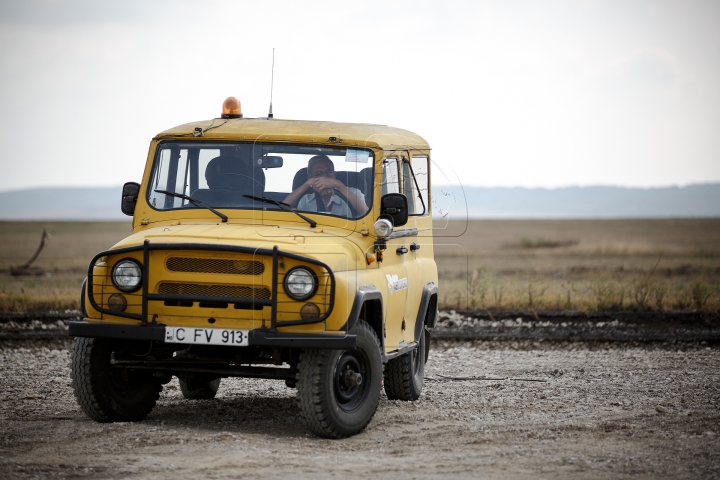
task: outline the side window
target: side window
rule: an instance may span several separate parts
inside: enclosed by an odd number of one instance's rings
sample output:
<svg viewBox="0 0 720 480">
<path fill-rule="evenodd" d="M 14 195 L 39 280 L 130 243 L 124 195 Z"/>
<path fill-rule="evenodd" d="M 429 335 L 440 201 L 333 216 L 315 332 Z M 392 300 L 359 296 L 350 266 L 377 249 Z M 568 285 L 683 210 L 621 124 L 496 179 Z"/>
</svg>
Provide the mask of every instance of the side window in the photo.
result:
<svg viewBox="0 0 720 480">
<path fill-rule="evenodd" d="M 402 167 L 402 176 L 403 192 L 407 198 L 408 204 L 408 212 L 411 216 L 416 213 L 416 201 L 415 197 L 413 193 L 413 181 L 412 176 L 410 170 L 410 165 L 407 158 L 403 156 L 400 160 Z"/>
<path fill-rule="evenodd" d="M 187 149 L 180 149 L 176 147 L 164 148 L 160 153 L 159 162 L 159 166 L 156 171 L 156 175 L 151 184 L 152 186 L 149 197 L 149 203 L 155 207 L 168 209 L 171 208 L 180 208 L 183 204 L 183 200 L 179 198 L 157 193 L 155 190 L 164 190 L 179 193 L 184 193 L 187 188 L 188 162 Z M 162 200 L 163 204 L 159 204 Z"/>
<path fill-rule="evenodd" d="M 383 162 L 383 166 L 382 187 L 381 194 L 384 195 L 388 193 L 400 193 L 399 177 L 397 161 L 398 161 L 397 157 L 388 157 Z"/>
<path fill-rule="evenodd" d="M 178 159 L 178 171 L 176 177 L 174 192 L 181 193 L 185 193 L 188 189 L 189 172 L 188 151 L 187 149 L 181 149 L 179 158 Z M 185 201 L 176 197 L 174 200 L 176 206 L 184 205 Z"/>
<path fill-rule="evenodd" d="M 408 206 L 410 215 L 424 216 L 429 214 L 429 194 L 428 157 L 424 155 L 413 155 L 411 161 L 403 160 L 403 185 L 405 194 L 408 198 Z"/>
</svg>

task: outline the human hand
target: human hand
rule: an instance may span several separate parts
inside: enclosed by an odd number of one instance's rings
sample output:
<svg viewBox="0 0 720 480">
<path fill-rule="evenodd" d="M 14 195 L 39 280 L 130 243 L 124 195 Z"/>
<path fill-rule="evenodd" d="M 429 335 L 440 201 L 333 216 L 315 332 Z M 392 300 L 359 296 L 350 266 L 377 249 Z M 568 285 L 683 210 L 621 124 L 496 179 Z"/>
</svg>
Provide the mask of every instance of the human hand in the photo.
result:
<svg viewBox="0 0 720 480">
<path fill-rule="evenodd" d="M 320 177 L 318 178 L 313 178 L 307 181 L 313 189 L 317 192 L 324 196 L 332 195 L 334 189 L 339 188 L 344 185 L 340 181 L 334 178 L 326 177 Z"/>
</svg>

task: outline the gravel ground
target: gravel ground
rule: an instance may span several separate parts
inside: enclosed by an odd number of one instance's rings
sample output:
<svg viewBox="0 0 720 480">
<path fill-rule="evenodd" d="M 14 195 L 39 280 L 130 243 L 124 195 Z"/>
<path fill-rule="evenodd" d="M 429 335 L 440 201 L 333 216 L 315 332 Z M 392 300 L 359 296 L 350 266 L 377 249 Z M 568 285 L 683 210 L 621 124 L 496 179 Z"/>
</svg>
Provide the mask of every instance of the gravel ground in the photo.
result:
<svg viewBox="0 0 720 480">
<path fill-rule="evenodd" d="M 217 399 L 210 401 L 184 401 L 176 380 L 165 386 L 159 404 L 143 423 L 98 424 L 86 418 L 77 407 L 70 387 L 68 341 L 1 341 L 0 346 L 0 478 L 307 478 L 341 476 L 352 478 L 435 478 L 439 477 L 534 478 L 720 478 L 720 349 L 699 344 L 665 344 L 633 345 L 533 342 L 435 342 L 427 368 L 424 393 L 418 402 L 389 401 L 383 396 L 377 413 L 365 432 L 345 440 L 323 440 L 308 433 L 298 415 L 293 391 L 280 382 L 237 379 L 223 380 Z"/>
</svg>

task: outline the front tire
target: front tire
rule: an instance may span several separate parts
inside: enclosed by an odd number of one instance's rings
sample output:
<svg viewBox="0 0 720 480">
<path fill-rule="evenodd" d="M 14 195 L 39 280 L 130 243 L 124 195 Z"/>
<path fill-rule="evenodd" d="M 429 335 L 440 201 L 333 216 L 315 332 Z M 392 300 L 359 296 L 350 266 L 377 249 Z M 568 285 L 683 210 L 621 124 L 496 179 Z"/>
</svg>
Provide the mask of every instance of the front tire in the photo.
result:
<svg viewBox="0 0 720 480">
<path fill-rule="evenodd" d="M 139 421 L 144 419 L 154 407 L 162 389 L 162 385 L 149 371 L 115 368 L 110 365 L 111 354 L 129 345 L 119 342 L 113 342 L 109 340 L 88 338 L 76 338 L 73 347 L 71 359 L 71 367 L 72 387 L 78 403 L 87 416 L 99 422 L 110 422 Z"/>
<path fill-rule="evenodd" d="M 217 378 L 212 380 L 207 380 L 207 378 L 194 376 L 189 376 L 185 379 L 179 379 L 180 388 L 185 399 L 214 399 L 221 383 L 221 378 Z"/>
<path fill-rule="evenodd" d="M 366 427 L 374 415 L 379 403 L 382 378 L 382 365 L 380 343 L 375 333 L 369 325 L 363 321 L 359 321 L 352 333 L 356 334 L 357 342 L 354 350 L 306 349 L 301 356 L 296 379 L 298 405 L 303 419 L 309 428 L 317 435 L 328 438 L 344 438 L 358 433 Z"/>
<path fill-rule="evenodd" d="M 420 336 L 419 342 L 415 349 L 394 359 L 389 360 L 385 367 L 384 378 L 384 388 L 388 399 L 393 400 L 415 401 L 420 397 L 424 383 L 424 369 L 426 357 L 430 350 L 426 348 L 427 342 L 426 333 L 424 330 Z"/>
</svg>

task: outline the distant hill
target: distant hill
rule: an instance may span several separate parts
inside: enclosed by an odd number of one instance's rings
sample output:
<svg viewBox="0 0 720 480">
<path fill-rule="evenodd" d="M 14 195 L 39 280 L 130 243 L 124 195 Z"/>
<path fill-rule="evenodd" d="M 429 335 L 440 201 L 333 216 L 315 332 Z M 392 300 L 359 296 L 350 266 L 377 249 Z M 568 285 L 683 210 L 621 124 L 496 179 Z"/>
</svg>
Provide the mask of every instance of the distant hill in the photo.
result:
<svg viewBox="0 0 720 480">
<path fill-rule="evenodd" d="M 690 185 L 685 187 L 641 188 L 607 187 L 570 187 L 553 189 L 501 188 L 467 187 L 462 188 L 468 206 L 468 216 L 472 218 L 639 218 L 720 217 L 720 183 Z M 437 199 L 438 190 L 448 187 L 437 187 L 434 192 Z M 452 188 L 453 193 L 457 195 L 459 188 Z M 452 211 L 450 216 L 459 216 Z"/>
<path fill-rule="evenodd" d="M 120 212 L 121 186 L 115 187 L 90 188 L 78 187 L 54 188 L 41 188 L 4 192 L 0 192 L 0 219 L 9 220 L 126 220 L 130 218 Z"/>
<path fill-rule="evenodd" d="M 552 189 L 460 187 L 434 186 L 434 207 L 436 216 L 464 217 L 467 203 L 467 215 L 471 218 L 597 218 L 720 217 L 720 183 L 691 185 L 683 187 L 650 188 L 646 189 L 617 187 L 571 187 Z M 64 188 L 40 188 L 14 191 L 0 192 L 0 220 L 128 220 L 120 211 L 121 186 L 99 188 L 68 187 Z"/>
</svg>

